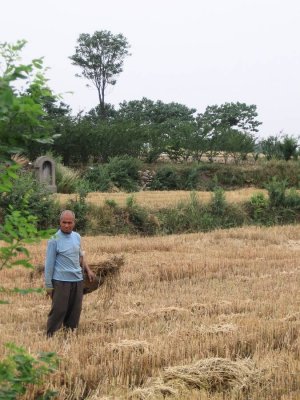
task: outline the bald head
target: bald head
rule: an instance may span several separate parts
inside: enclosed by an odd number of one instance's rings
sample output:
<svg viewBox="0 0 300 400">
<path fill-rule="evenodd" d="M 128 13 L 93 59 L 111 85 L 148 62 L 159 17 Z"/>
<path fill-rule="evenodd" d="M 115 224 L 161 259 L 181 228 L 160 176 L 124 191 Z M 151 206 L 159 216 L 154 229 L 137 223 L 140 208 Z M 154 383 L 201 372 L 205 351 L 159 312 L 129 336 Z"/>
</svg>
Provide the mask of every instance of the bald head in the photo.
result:
<svg viewBox="0 0 300 400">
<path fill-rule="evenodd" d="M 60 228 L 62 232 L 66 234 L 70 234 L 72 232 L 75 225 L 75 215 L 73 211 L 69 210 L 64 210 L 60 215 Z"/>
<path fill-rule="evenodd" d="M 75 222 L 75 215 L 73 211 L 71 210 L 63 210 L 60 215 L 60 220 L 64 218 L 65 216 L 69 216 L 67 217 L 71 216 L 74 220 Z"/>
</svg>

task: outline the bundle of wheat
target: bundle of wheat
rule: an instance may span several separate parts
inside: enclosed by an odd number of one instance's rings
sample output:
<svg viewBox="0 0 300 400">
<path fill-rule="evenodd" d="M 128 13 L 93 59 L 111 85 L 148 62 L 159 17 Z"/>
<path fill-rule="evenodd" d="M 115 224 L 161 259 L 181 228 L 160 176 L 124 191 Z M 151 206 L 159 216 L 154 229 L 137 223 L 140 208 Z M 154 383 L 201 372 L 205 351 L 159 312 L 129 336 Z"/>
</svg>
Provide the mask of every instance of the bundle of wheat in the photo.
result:
<svg viewBox="0 0 300 400">
<path fill-rule="evenodd" d="M 184 399 L 192 389 L 199 390 L 199 398 L 202 398 L 200 393 L 206 392 L 208 395 L 213 392 L 217 392 L 221 393 L 230 392 L 238 394 L 246 392 L 255 384 L 261 382 L 263 377 L 262 372 L 255 367 L 254 362 L 249 359 L 243 359 L 235 361 L 223 358 L 207 358 L 188 365 L 168 367 L 162 373 L 160 377 L 154 378 L 150 378 L 146 383 L 144 387 L 137 388 L 132 391 L 130 395 L 130 399 L 143 400 L 162 399 L 168 396 L 175 396 L 180 399 L 181 394 L 185 393 Z"/>
<path fill-rule="evenodd" d="M 90 269 L 94 272 L 96 276 L 94 281 L 90 282 L 88 276 L 84 273 L 84 294 L 90 293 L 96 290 L 105 283 L 105 303 L 109 302 L 112 297 L 118 283 L 120 269 L 124 264 L 124 259 L 123 255 L 119 256 L 114 256 L 107 260 L 96 262 L 98 263 L 89 264 Z M 34 270 L 30 272 L 29 277 L 31 284 L 33 280 L 40 279 L 44 271 L 44 265 L 36 265 Z"/>
<path fill-rule="evenodd" d="M 143 388 L 137 388 L 134 390 L 132 392 L 129 396 L 130 400 L 143 400 L 160 399 L 164 399 L 168 396 L 174 396 L 178 395 L 178 393 L 177 389 L 170 386 L 165 385 L 161 378 L 158 378 L 152 381 L 151 380 L 151 384 Z"/>
<path fill-rule="evenodd" d="M 163 373 L 162 377 L 165 382 L 176 381 L 180 381 L 189 387 L 193 388 L 204 389 L 211 392 L 216 391 L 236 390 L 241 391 L 247 390 L 255 383 L 261 379 L 261 371 L 258 370 L 250 359 L 243 359 L 235 361 L 223 358 L 207 358 L 188 365 L 169 367 Z"/>
<path fill-rule="evenodd" d="M 86 275 L 84 277 L 84 294 L 90 293 L 96 290 L 105 283 L 108 287 L 112 288 L 120 272 L 120 268 L 124 265 L 124 256 L 113 256 L 112 258 L 107 260 L 92 264 L 89 264 L 90 269 L 95 273 L 96 277 L 91 283 Z"/>
</svg>

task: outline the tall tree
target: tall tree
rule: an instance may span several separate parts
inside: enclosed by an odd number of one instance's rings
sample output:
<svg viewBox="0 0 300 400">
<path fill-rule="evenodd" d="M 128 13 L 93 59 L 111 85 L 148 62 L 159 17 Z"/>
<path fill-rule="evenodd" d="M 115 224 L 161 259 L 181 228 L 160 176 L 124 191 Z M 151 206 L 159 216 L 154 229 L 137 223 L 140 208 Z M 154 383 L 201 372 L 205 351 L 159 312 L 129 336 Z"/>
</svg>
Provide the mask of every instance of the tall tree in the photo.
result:
<svg viewBox="0 0 300 400">
<path fill-rule="evenodd" d="M 92 35 L 84 33 L 79 36 L 77 47 L 75 49 L 75 54 L 69 58 L 74 62 L 71 64 L 81 67 L 82 69 L 82 76 L 91 81 L 96 88 L 98 93 L 99 103 L 102 118 L 105 118 L 106 113 L 105 100 L 105 92 L 108 86 L 109 85 L 116 85 L 116 78 L 123 70 L 123 64 L 125 57 L 129 55 L 129 44 L 126 38 L 121 34 L 114 35 L 109 31 L 103 30 L 105 31 L 97 31 Z M 76 75 L 80 77 L 81 75 Z"/>
</svg>

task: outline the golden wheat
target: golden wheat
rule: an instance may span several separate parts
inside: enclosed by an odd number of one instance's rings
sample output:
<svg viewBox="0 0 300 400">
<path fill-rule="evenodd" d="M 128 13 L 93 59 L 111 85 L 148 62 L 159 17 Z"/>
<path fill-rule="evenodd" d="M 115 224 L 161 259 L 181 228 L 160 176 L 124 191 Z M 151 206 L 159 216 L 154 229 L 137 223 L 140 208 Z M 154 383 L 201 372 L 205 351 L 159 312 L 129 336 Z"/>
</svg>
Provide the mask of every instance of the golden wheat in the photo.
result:
<svg viewBox="0 0 300 400">
<path fill-rule="evenodd" d="M 300 297 L 300 225 L 269 228 L 252 227 L 201 233 L 147 238 L 129 236 L 111 237 L 106 236 L 84 237 L 83 242 L 88 262 L 96 264 L 115 256 L 124 258 L 125 264 L 120 270 L 120 276 L 109 307 L 105 306 L 106 294 L 101 288 L 85 296 L 79 332 L 67 334 L 59 332 L 50 340 L 45 338 L 45 325 L 50 306 L 49 299 L 39 294 L 1 293 L 1 298 L 9 300 L 10 304 L 0 306 L 1 333 L 0 338 L 1 357 L 5 354 L 3 343 L 12 341 L 27 348 L 30 352 L 49 351 L 57 352 L 61 360 L 58 371 L 49 377 L 43 386 L 59 391 L 58 399 L 125 399 L 129 398 L 158 399 L 171 395 L 176 399 L 210 399 L 295 400 L 300 398 L 300 319 L 299 315 Z M 0 271 L 1 285 L 7 288 L 39 287 L 43 285 L 43 277 L 24 269 Z M 30 248 L 34 265 L 43 265 L 46 242 Z M 33 387 L 25 399 L 32 400 L 36 392 Z M 195 379 L 199 384 L 193 386 L 186 382 Z M 203 372 L 203 365 L 207 367 L 204 378 L 199 371 Z M 171 374 L 180 371 L 180 377 Z"/>
<path fill-rule="evenodd" d="M 175 206 L 182 201 L 189 201 L 191 193 L 190 191 L 144 191 L 132 193 L 116 192 L 118 193 L 97 192 L 89 193 L 87 197 L 88 202 L 97 206 L 103 206 L 106 200 L 114 200 L 119 206 L 123 206 L 126 204 L 126 200 L 131 196 L 133 196 L 137 203 L 142 206 L 152 209 L 157 209 L 165 207 Z M 237 203 L 245 201 L 250 199 L 252 195 L 259 193 L 267 194 L 267 191 L 263 189 L 251 188 L 242 189 L 231 191 L 226 191 L 225 193 L 227 201 Z M 54 198 L 59 200 L 60 204 L 65 204 L 70 199 L 76 199 L 76 194 L 54 194 Z M 204 202 L 210 202 L 213 192 L 195 191 L 198 199 Z"/>
</svg>

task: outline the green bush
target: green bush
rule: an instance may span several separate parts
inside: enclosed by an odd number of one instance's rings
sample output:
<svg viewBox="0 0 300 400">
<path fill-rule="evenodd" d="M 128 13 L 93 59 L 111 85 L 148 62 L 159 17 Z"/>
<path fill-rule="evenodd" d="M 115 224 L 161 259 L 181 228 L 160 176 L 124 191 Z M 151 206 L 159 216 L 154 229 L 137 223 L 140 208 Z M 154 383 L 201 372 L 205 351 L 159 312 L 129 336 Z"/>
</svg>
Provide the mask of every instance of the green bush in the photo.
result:
<svg viewBox="0 0 300 400">
<path fill-rule="evenodd" d="M 265 221 L 266 212 L 269 204 L 268 200 L 263 193 L 257 193 L 250 198 L 249 207 L 249 212 L 250 216 L 255 222 L 262 223 Z"/>
<path fill-rule="evenodd" d="M 296 190 L 295 188 L 290 188 L 292 189 L 287 190 L 285 194 L 285 206 L 288 208 L 290 208 L 298 210 L 300 209 L 300 196 Z"/>
<path fill-rule="evenodd" d="M 89 207 L 87 216 L 88 220 L 88 228 L 87 233 L 94 235 L 102 234 L 115 235 L 120 234 L 129 233 L 129 228 L 124 221 L 124 211 L 113 201 L 106 201 L 104 206 L 100 207 L 94 205 L 90 205 Z"/>
<path fill-rule="evenodd" d="M 234 204 L 227 204 L 223 214 L 221 217 L 217 216 L 215 217 L 216 225 L 215 227 L 223 229 L 225 229 L 243 226 L 245 224 L 249 223 L 249 218 L 247 214 L 244 209 L 240 205 Z"/>
<path fill-rule="evenodd" d="M 271 181 L 267 184 L 266 185 L 266 189 L 268 190 L 269 200 L 269 206 L 275 208 L 281 207 L 285 207 L 285 193 L 287 185 L 287 184 L 286 180 L 279 181 L 276 177 L 273 177 Z"/>
<path fill-rule="evenodd" d="M 99 207 L 90 205 L 88 212 L 88 218 L 89 222 L 87 233 L 96 235 L 100 233 L 113 235 L 122 234 L 132 234 L 153 235 L 159 230 L 159 225 L 157 217 L 146 209 L 138 205 L 134 199 L 134 197 L 128 197 L 126 207 L 120 207 L 112 200 L 106 200 L 104 206 Z"/>
<path fill-rule="evenodd" d="M 16 184 L 11 189 L 9 192 L 1 193 L 0 198 L 0 205 L 1 213 L 4 217 L 8 212 L 8 208 L 11 203 L 14 207 L 14 209 L 23 209 L 23 200 L 26 195 L 27 202 L 27 211 L 37 218 L 37 228 L 42 229 L 57 226 L 57 217 L 59 214 L 60 207 L 57 201 L 53 200 L 52 196 L 45 186 L 36 181 L 32 173 L 25 171 L 19 171 L 19 178 Z"/>
<path fill-rule="evenodd" d="M 117 156 L 109 160 L 109 163 L 101 165 L 95 165 L 88 168 L 82 177 L 86 183 L 90 191 L 95 191 L 106 192 L 111 190 L 115 187 L 126 192 L 133 192 L 139 190 L 139 171 L 142 166 L 142 162 L 136 158 L 124 155 L 126 156 Z"/>
<path fill-rule="evenodd" d="M 269 226 L 279 224 L 286 224 L 298 222 L 300 219 L 300 197 L 295 189 L 286 190 L 286 181 L 280 182 L 274 178 L 268 185 L 269 199 L 266 198 L 262 193 L 252 196 L 249 202 L 245 204 L 249 217 L 254 223 Z"/>
<path fill-rule="evenodd" d="M 288 187 L 299 187 L 300 179 L 300 161 L 295 161 L 273 160 L 267 161 L 263 160 L 265 161 L 261 161 L 255 171 L 254 184 L 260 187 L 264 187 L 265 184 L 269 182 L 272 178 L 276 176 L 279 182 L 285 180 Z"/>
<path fill-rule="evenodd" d="M 110 179 L 108 171 L 106 165 L 96 165 L 88 168 L 83 177 L 84 181 L 88 184 L 89 191 L 90 191 L 108 192 L 112 185 Z"/>
<path fill-rule="evenodd" d="M 112 208 L 115 208 L 116 210 L 117 206 L 117 202 L 113 199 L 106 199 L 105 201 L 105 205 L 107 205 Z"/>
<path fill-rule="evenodd" d="M 180 204 L 178 208 L 181 209 L 183 225 L 185 225 L 187 230 L 188 231 L 192 232 L 205 230 L 208 226 L 212 226 L 213 222 L 212 219 L 208 218 L 207 207 L 202 204 L 198 198 L 196 192 L 190 192 L 190 198 L 187 202 Z"/>
<path fill-rule="evenodd" d="M 111 158 L 106 166 L 110 181 L 118 188 L 127 192 L 133 192 L 139 190 L 139 171 L 142 166 L 142 162 L 134 157 L 126 156 L 116 156 L 118 157 Z"/>
<path fill-rule="evenodd" d="M 216 228 L 216 223 L 215 219 L 212 214 L 208 211 L 204 211 L 201 215 L 201 217 L 199 227 L 199 231 L 207 232 L 212 230 Z"/>
<path fill-rule="evenodd" d="M 125 213 L 127 213 L 127 218 L 131 226 L 131 231 L 134 233 L 139 233 L 149 235 L 153 235 L 156 233 L 158 226 L 158 220 L 150 213 L 143 207 L 139 206 L 136 202 L 133 196 L 131 196 L 127 199 L 126 204 Z"/>
<path fill-rule="evenodd" d="M 183 169 L 181 176 L 182 185 L 182 189 L 187 190 L 194 190 L 200 187 L 201 181 L 200 173 L 199 168 L 198 166 L 193 166 Z"/>
<path fill-rule="evenodd" d="M 214 219 L 211 213 L 207 210 L 207 206 L 202 204 L 197 197 L 195 192 L 192 192 L 188 201 L 180 202 L 175 208 L 161 209 L 158 214 L 163 233 L 171 234 L 188 232 L 207 231 L 213 229 L 215 225 Z"/>
<path fill-rule="evenodd" d="M 150 189 L 153 190 L 176 190 L 181 188 L 180 181 L 180 177 L 176 169 L 173 165 L 168 165 L 160 167 L 157 171 L 150 185 Z"/>
<path fill-rule="evenodd" d="M 75 193 L 80 180 L 80 173 L 77 171 L 58 162 L 57 161 L 55 166 L 56 176 L 56 184 L 58 193 Z"/>
<path fill-rule="evenodd" d="M 223 189 L 219 187 L 216 187 L 213 192 L 213 193 L 211 201 L 211 205 L 212 213 L 215 215 L 220 216 L 224 215 L 225 210 L 227 205 L 225 197 L 225 193 Z"/>
<path fill-rule="evenodd" d="M 245 177 L 243 172 L 241 168 L 239 167 L 233 166 L 227 167 L 229 166 L 223 166 L 220 170 L 216 172 L 216 176 L 217 180 L 221 186 L 228 188 L 233 187 L 239 187 L 244 186 L 245 182 Z"/>
<path fill-rule="evenodd" d="M 185 215 L 183 210 L 179 208 L 172 208 L 168 209 L 163 209 L 159 210 L 158 216 L 160 223 L 162 233 L 167 234 L 177 234 L 190 231 L 189 230 L 189 226 L 187 225 Z"/>
</svg>

